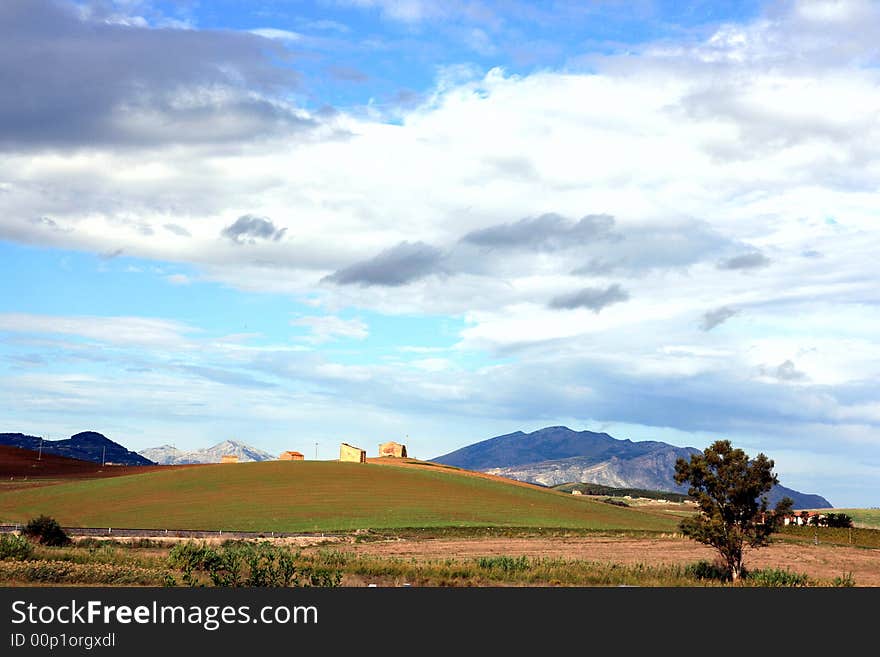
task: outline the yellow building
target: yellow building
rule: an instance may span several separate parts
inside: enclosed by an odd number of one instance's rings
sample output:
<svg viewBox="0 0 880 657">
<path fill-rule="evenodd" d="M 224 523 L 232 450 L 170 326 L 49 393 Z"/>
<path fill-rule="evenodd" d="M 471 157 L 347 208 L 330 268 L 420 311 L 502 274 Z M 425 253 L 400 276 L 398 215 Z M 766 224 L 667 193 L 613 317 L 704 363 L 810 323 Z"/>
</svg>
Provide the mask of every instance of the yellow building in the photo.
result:
<svg viewBox="0 0 880 657">
<path fill-rule="evenodd" d="M 279 460 L 296 461 L 300 461 L 304 460 L 304 456 L 302 453 L 295 451 L 285 451 L 280 454 Z"/>
<path fill-rule="evenodd" d="M 366 452 L 362 449 L 345 443 L 341 443 L 340 450 L 340 456 L 339 460 L 343 462 L 351 462 L 366 463 Z"/>
</svg>

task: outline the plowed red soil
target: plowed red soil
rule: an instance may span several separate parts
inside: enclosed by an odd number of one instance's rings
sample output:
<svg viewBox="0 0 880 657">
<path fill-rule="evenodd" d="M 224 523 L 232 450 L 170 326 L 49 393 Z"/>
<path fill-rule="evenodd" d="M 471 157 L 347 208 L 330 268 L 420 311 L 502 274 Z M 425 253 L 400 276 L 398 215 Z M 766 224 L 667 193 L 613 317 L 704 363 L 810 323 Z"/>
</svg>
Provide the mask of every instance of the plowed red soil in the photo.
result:
<svg viewBox="0 0 880 657">
<path fill-rule="evenodd" d="M 5 490 L 9 490 L 11 485 L 25 482 L 25 476 L 30 485 L 39 480 L 45 483 L 55 483 L 59 480 L 107 477 L 113 477 L 166 469 L 194 466 L 124 466 L 106 465 L 44 453 L 40 455 L 37 451 L 23 449 L 17 447 L 0 445 L 0 479 Z"/>
</svg>

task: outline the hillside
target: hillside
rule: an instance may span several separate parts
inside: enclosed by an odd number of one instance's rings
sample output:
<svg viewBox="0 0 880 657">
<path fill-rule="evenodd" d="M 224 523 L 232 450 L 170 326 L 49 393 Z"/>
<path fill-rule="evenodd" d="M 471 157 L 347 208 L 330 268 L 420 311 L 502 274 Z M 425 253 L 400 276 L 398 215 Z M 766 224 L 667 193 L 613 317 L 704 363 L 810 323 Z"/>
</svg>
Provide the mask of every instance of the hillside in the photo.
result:
<svg viewBox="0 0 880 657">
<path fill-rule="evenodd" d="M 175 468 L 117 478 L 65 483 L 31 490 L 14 490 L 0 496 L 0 522 L 24 521 L 42 512 L 54 516 L 64 525 L 180 529 L 263 531 L 324 531 L 418 527 L 544 527 L 672 531 L 677 519 L 648 511 L 616 507 L 580 497 L 430 466 L 423 467 L 314 461 L 272 462 Z"/>
<path fill-rule="evenodd" d="M 40 437 L 27 435 L 19 433 L 0 433 L 0 445 L 6 445 L 80 460 L 89 461 L 100 464 L 103 462 L 131 466 L 154 465 L 152 461 L 128 449 L 97 432 L 91 431 L 86 431 L 73 435 L 70 439 L 56 440 L 45 440 Z"/>
<path fill-rule="evenodd" d="M 687 495 L 665 491 L 630 488 L 620 488 L 593 483 L 565 483 L 552 488 L 565 493 L 570 493 L 575 490 L 587 495 L 611 497 L 620 497 L 627 496 L 641 498 L 663 500 L 679 503 L 689 499 Z"/>
<path fill-rule="evenodd" d="M 556 425 L 530 433 L 517 432 L 485 440 L 433 459 L 434 462 L 479 470 L 501 476 L 551 487 L 570 482 L 587 482 L 622 488 L 636 488 L 686 493 L 687 487 L 674 483 L 674 464 L 678 458 L 686 458 L 700 451 L 692 447 L 679 447 L 656 441 L 635 442 L 616 439 L 605 433 L 579 432 Z M 775 486 L 768 495 L 771 505 L 785 496 L 791 497 L 798 509 L 832 507 L 822 496 L 802 493 L 783 486 Z"/>
<path fill-rule="evenodd" d="M 99 463 L 64 457 L 6 445 L 0 445 L 0 485 L 6 490 L 25 479 L 28 484 L 55 484 L 58 480 L 71 479 L 121 476 L 148 471 L 163 467 L 154 465 L 146 466 L 103 466 Z"/>
<path fill-rule="evenodd" d="M 198 450 L 184 451 L 168 445 L 142 450 L 138 453 L 144 457 L 159 464 L 172 465 L 220 463 L 223 456 L 230 455 L 237 456 L 240 462 L 257 462 L 275 460 L 276 456 L 237 441 L 225 440 L 211 447 Z"/>
</svg>

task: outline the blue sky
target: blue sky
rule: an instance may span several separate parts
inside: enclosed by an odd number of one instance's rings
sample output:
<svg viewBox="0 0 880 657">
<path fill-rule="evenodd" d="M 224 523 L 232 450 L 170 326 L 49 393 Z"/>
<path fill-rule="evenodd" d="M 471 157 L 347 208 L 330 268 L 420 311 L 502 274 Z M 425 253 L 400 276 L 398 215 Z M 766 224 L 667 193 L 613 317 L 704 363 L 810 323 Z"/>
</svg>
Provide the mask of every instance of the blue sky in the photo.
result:
<svg viewBox="0 0 880 657">
<path fill-rule="evenodd" d="M 798 2 L 524 2 L 389 0 L 264 1 L 12 0 L 0 5 L 0 73 L 17 91 L 0 99 L 0 418 L 5 429 L 59 438 L 92 428 L 136 450 L 168 443 L 192 449 L 235 438 L 271 452 L 293 449 L 331 459 L 340 440 L 374 448 L 386 439 L 406 440 L 412 455 L 428 459 L 494 435 L 558 424 L 702 448 L 720 436 L 775 459 L 784 485 L 824 495 L 837 505 L 880 506 L 880 434 L 877 194 L 880 179 L 879 8 L 861 0 Z"/>
</svg>

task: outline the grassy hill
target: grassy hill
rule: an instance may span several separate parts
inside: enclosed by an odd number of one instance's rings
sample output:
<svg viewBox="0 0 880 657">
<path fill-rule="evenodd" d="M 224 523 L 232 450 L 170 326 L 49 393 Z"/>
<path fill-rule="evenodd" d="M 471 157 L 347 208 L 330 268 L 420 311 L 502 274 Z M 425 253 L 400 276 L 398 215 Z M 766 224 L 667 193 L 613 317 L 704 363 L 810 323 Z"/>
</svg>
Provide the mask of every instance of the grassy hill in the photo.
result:
<svg viewBox="0 0 880 657">
<path fill-rule="evenodd" d="M 676 520 L 653 512 L 616 507 L 580 497 L 445 468 L 386 464 L 362 464 L 315 461 L 289 462 L 267 462 L 166 469 L 114 478 L 67 482 L 39 488 L 7 491 L 0 498 L 0 522 L 22 522 L 42 513 L 54 516 L 62 525 L 132 528 L 261 531 L 324 531 L 418 527 L 543 527 L 672 531 Z"/>
<path fill-rule="evenodd" d="M 865 528 L 880 529 L 880 508 L 836 508 L 834 509 L 815 509 L 815 512 L 820 513 L 832 512 L 835 513 L 844 513 L 850 516 L 853 520 L 855 526 Z"/>
<path fill-rule="evenodd" d="M 622 488 L 593 483 L 572 482 L 551 487 L 555 490 L 566 493 L 570 493 L 574 490 L 579 490 L 583 495 L 604 496 L 614 496 L 618 497 L 627 496 L 661 500 L 668 500 L 672 502 L 682 502 L 689 498 L 684 494 L 662 491 L 633 488 Z"/>
</svg>

